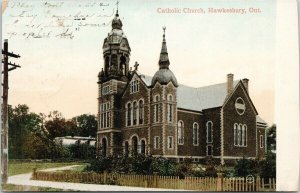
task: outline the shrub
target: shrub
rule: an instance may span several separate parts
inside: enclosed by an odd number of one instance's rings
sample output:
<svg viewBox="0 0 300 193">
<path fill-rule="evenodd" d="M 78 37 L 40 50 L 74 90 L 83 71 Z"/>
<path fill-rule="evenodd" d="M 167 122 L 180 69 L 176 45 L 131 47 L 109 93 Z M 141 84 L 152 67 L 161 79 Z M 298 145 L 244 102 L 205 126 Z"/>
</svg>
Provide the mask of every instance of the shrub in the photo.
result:
<svg viewBox="0 0 300 193">
<path fill-rule="evenodd" d="M 166 159 L 168 158 L 161 157 L 157 157 L 159 158 L 153 158 L 153 160 L 150 165 L 151 168 L 150 171 L 151 174 L 157 173 L 157 175 L 166 176 L 172 176 L 176 174 L 176 165 L 173 161 Z"/>
<path fill-rule="evenodd" d="M 101 156 L 89 162 L 91 163 L 85 168 L 85 171 L 93 171 L 99 173 L 103 173 L 104 171 L 111 172 L 112 170 L 112 157 L 105 157 Z"/>
<path fill-rule="evenodd" d="M 269 178 L 276 178 L 276 154 L 275 154 L 270 151 L 269 150 L 266 154 L 265 158 L 263 159 L 259 162 L 260 170 L 260 175 L 261 177 L 266 179 Z"/>
<path fill-rule="evenodd" d="M 258 173 L 259 175 L 259 165 L 257 160 L 250 159 L 246 159 L 244 156 L 242 159 L 236 161 L 236 163 L 234 167 L 234 175 L 238 177 L 245 177 L 249 175 L 256 176 Z"/>
</svg>

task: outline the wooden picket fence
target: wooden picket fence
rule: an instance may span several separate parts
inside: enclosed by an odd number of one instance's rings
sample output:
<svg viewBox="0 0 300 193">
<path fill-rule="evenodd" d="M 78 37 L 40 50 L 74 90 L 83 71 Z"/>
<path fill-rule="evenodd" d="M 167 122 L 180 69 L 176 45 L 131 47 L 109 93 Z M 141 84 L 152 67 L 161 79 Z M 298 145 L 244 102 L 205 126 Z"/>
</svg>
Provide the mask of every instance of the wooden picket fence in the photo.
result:
<svg viewBox="0 0 300 193">
<path fill-rule="evenodd" d="M 264 179 L 257 178 L 253 182 L 249 181 L 244 178 L 223 178 L 221 175 L 216 178 L 208 177 L 186 177 L 183 179 L 181 179 L 177 176 L 168 176 L 146 175 L 136 175 L 114 174 L 103 173 L 103 174 L 96 173 L 82 172 L 70 172 L 72 171 L 64 172 L 50 172 L 34 171 L 32 178 L 34 180 L 52 181 L 69 182 L 79 183 L 102 184 L 118 185 L 122 186 L 143 187 L 153 188 L 172 189 L 192 190 L 205 191 L 276 191 L 276 184 L 275 179 L 269 179 L 268 184 L 266 184 Z"/>
</svg>

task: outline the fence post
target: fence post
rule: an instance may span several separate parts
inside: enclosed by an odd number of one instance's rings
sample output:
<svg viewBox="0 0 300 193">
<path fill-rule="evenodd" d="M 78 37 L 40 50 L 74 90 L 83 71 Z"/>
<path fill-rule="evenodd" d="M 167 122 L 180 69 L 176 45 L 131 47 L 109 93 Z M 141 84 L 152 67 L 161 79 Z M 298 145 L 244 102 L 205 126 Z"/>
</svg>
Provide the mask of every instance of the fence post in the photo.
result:
<svg viewBox="0 0 300 193">
<path fill-rule="evenodd" d="M 103 180 L 104 184 L 108 183 L 107 182 L 107 171 L 104 171 Z"/>
<path fill-rule="evenodd" d="M 158 184 L 158 178 L 157 174 L 159 174 L 157 172 L 153 172 L 154 174 L 154 188 L 157 188 Z"/>
<path fill-rule="evenodd" d="M 32 176 L 33 180 L 36 180 L 37 179 L 36 172 L 37 168 L 33 168 L 33 172 Z"/>
<path fill-rule="evenodd" d="M 215 191 L 223 191 L 223 185 L 224 173 L 217 173 L 217 177 L 218 175 L 217 180 L 217 190 Z"/>
<path fill-rule="evenodd" d="M 260 176 L 257 176 L 256 181 L 256 190 L 257 192 L 261 190 L 260 183 Z"/>
</svg>

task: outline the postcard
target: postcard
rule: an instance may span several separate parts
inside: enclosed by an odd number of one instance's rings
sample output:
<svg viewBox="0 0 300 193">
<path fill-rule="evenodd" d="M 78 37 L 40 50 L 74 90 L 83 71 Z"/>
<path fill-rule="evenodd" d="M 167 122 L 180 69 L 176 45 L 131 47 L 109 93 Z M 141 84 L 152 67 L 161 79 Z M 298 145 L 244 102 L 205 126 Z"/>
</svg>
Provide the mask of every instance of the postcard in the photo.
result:
<svg viewBox="0 0 300 193">
<path fill-rule="evenodd" d="M 2 60 L 1 159 L 2 191 L 159 191 L 182 190 L 211 191 L 292 191 L 298 190 L 299 174 L 299 138 L 299 103 L 298 26 L 296 1 L 246 1 L 170 0 L 166 1 L 92 0 L 4 0 L 2 4 Z"/>
</svg>

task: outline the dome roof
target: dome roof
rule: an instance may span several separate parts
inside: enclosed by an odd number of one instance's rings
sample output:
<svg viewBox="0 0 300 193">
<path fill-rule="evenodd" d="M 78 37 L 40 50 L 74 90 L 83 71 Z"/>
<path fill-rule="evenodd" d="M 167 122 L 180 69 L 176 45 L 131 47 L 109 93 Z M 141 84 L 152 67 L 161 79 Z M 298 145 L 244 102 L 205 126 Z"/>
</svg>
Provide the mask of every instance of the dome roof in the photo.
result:
<svg viewBox="0 0 300 193">
<path fill-rule="evenodd" d="M 177 80 L 175 76 L 171 70 L 167 69 L 163 68 L 165 69 L 159 69 L 155 74 L 152 79 L 152 84 L 153 86 L 156 82 L 157 81 L 161 84 L 166 84 L 170 82 L 171 80 L 175 86 L 178 86 Z"/>
<path fill-rule="evenodd" d="M 117 12 L 114 19 L 113 18 L 112 24 L 112 28 L 115 29 L 122 29 L 123 24 L 122 23 L 119 17 L 119 16 L 118 12 Z"/>
</svg>

